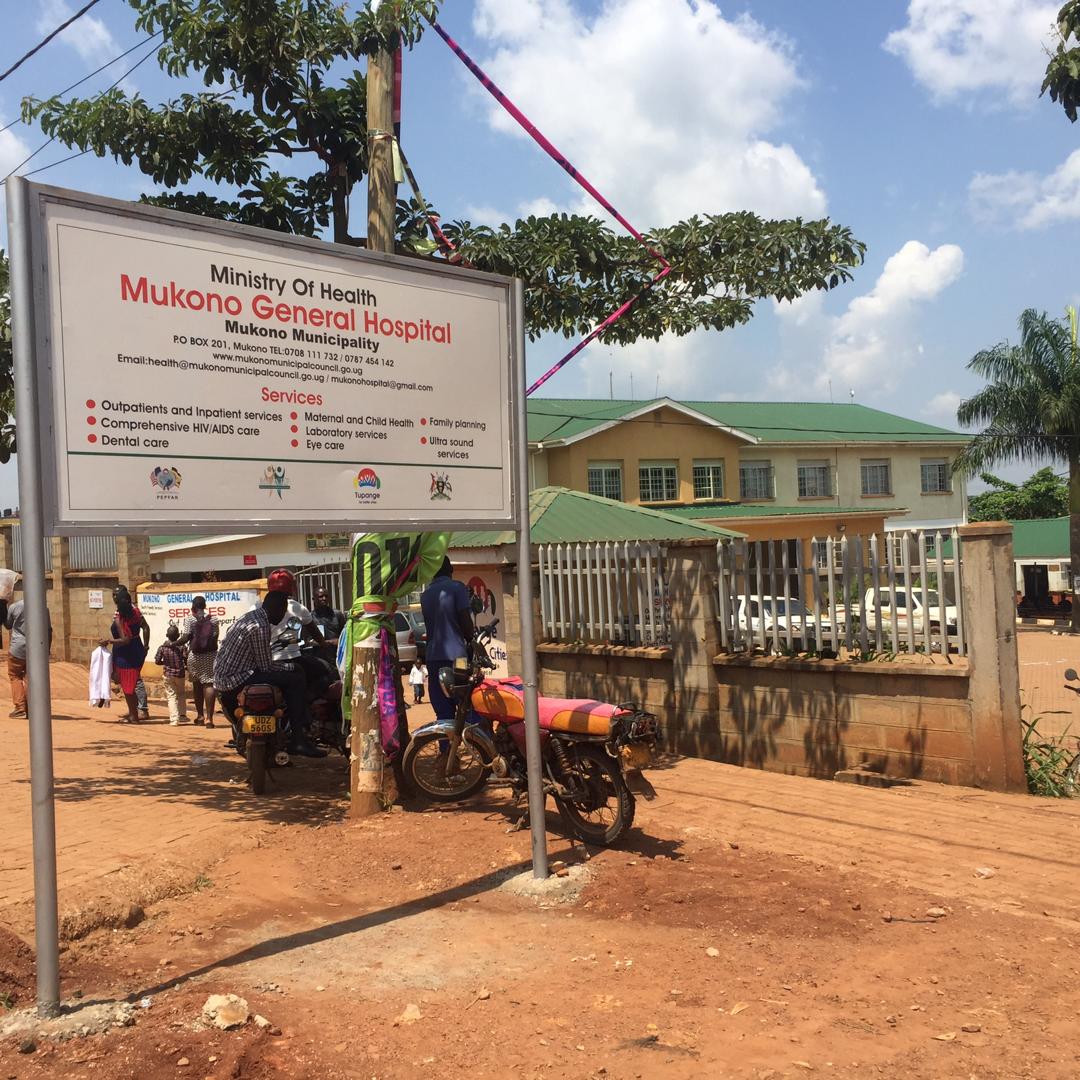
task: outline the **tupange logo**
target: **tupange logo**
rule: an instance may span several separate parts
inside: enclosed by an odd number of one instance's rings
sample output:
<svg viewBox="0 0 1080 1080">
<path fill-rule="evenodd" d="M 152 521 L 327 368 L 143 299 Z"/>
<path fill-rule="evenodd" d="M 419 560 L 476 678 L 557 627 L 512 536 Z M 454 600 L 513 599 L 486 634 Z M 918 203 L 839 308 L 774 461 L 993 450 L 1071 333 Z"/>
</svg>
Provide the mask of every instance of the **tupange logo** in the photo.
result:
<svg viewBox="0 0 1080 1080">
<path fill-rule="evenodd" d="M 177 498 L 182 479 L 180 472 L 173 466 L 159 466 L 154 468 L 150 474 L 151 483 L 160 498 Z"/>
<path fill-rule="evenodd" d="M 369 503 L 377 502 L 380 498 L 381 480 L 375 471 L 369 467 L 365 467 L 354 477 L 353 484 L 357 501 Z"/>
<path fill-rule="evenodd" d="M 430 501 L 443 500 L 449 501 L 452 497 L 453 488 L 448 473 L 431 473 L 430 496 Z"/>
<path fill-rule="evenodd" d="M 271 499 L 275 491 L 279 499 L 283 498 L 283 491 L 289 490 L 290 486 L 286 479 L 286 474 L 284 466 L 267 465 L 263 473 L 259 485 L 260 489 L 269 491 Z"/>
</svg>

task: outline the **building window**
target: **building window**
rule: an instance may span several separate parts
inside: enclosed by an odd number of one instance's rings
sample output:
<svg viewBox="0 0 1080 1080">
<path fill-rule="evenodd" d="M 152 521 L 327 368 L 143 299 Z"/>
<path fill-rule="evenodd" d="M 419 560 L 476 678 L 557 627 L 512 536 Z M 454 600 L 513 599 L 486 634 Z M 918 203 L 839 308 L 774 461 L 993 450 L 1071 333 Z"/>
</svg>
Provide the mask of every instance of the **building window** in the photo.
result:
<svg viewBox="0 0 1080 1080">
<path fill-rule="evenodd" d="M 650 463 L 639 465 L 639 476 L 640 498 L 642 502 L 653 502 L 674 501 L 678 500 L 678 471 L 676 463 Z"/>
<path fill-rule="evenodd" d="M 923 459 L 921 463 L 921 488 L 923 494 L 944 493 L 951 493 L 951 472 L 948 461 L 944 459 Z"/>
<path fill-rule="evenodd" d="M 892 495 L 891 478 L 891 468 L 889 460 L 863 460 L 861 464 L 861 490 L 863 496 Z"/>
<path fill-rule="evenodd" d="M 724 465 L 722 461 L 695 461 L 693 467 L 694 499 L 724 499 Z"/>
<path fill-rule="evenodd" d="M 774 474 L 770 461 L 748 461 L 740 464 L 740 497 L 745 500 L 771 499 L 775 497 L 774 486 Z"/>
<path fill-rule="evenodd" d="M 831 470 L 828 462 L 799 462 L 797 469 L 798 491 L 798 498 L 824 498 L 831 497 Z"/>
<path fill-rule="evenodd" d="M 622 465 L 611 463 L 590 463 L 588 467 L 587 488 L 589 494 L 603 497 L 619 501 L 623 499 L 622 488 Z"/>
</svg>

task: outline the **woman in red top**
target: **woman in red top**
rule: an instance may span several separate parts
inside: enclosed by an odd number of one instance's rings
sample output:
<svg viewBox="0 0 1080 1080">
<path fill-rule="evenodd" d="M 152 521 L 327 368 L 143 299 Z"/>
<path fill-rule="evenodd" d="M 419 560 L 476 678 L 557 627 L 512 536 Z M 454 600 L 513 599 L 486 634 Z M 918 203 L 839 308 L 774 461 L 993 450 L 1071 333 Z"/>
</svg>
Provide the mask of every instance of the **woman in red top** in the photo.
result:
<svg viewBox="0 0 1080 1080">
<path fill-rule="evenodd" d="M 100 645 L 113 648 L 113 670 L 128 705 L 128 723 L 138 723 L 140 718 L 136 694 L 136 685 L 141 676 L 141 670 L 148 651 L 150 634 L 149 627 L 138 608 L 133 603 L 127 587 L 119 586 L 114 593 L 117 609 L 110 631 L 112 636 L 101 640 Z"/>
</svg>

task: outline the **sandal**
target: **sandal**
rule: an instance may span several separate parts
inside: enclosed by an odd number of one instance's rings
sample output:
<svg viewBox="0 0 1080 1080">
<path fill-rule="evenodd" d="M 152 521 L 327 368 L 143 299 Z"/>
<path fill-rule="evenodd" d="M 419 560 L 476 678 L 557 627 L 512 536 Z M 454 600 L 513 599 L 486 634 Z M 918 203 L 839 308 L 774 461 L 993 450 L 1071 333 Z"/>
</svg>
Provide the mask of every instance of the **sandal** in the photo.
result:
<svg viewBox="0 0 1080 1080">
<path fill-rule="evenodd" d="M 215 728 L 215 723 L 211 720 L 205 722 L 205 728 L 211 729 Z"/>
<path fill-rule="evenodd" d="M 194 726 L 205 726 L 205 721 L 203 715 L 197 715 L 193 722 Z"/>
</svg>

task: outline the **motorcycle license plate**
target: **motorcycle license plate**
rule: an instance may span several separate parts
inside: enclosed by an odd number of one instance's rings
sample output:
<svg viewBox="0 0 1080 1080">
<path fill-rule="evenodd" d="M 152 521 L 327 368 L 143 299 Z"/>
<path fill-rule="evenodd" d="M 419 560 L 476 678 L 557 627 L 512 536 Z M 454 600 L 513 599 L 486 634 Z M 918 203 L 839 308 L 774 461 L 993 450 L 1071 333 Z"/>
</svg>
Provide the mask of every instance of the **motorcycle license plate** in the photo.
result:
<svg viewBox="0 0 1080 1080">
<path fill-rule="evenodd" d="M 652 764 L 652 752 L 650 747 L 646 745 L 628 745 L 621 749 L 623 769 L 636 770 L 647 768 Z"/>
<path fill-rule="evenodd" d="M 248 715 L 243 718 L 242 731 L 247 734 L 266 735 L 274 734 L 276 730 L 276 718 L 271 715 Z"/>
</svg>

